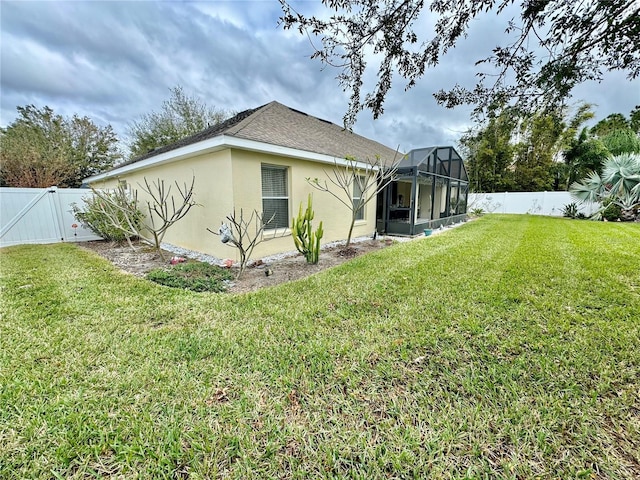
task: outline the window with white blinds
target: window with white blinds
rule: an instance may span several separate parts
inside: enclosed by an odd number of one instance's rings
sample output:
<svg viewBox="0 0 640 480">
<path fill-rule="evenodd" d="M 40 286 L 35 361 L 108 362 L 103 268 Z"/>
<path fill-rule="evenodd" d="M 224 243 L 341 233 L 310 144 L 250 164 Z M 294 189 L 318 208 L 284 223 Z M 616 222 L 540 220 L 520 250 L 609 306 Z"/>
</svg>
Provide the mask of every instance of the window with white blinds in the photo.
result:
<svg viewBox="0 0 640 480">
<path fill-rule="evenodd" d="M 266 223 L 275 213 L 273 220 L 268 224 L 267 229 L 284 228 L 289 228 L 289 216 L 288 177 L 288 171 L 287 167 L 262 164 L 261 168 L 262 180 L 262 196 L 263 218 Z"/>
<path fill-rule="evenodd" d="M 358 176 L 354 177 L 353 188 L 353 208 L 356 209 L 363 195 L 362 187 L 364 186 L 365 182 L 365 176 Z M 356 210 L 356 220 L 364 220 L 364 206 L 363 206 Z"/>
</svg>

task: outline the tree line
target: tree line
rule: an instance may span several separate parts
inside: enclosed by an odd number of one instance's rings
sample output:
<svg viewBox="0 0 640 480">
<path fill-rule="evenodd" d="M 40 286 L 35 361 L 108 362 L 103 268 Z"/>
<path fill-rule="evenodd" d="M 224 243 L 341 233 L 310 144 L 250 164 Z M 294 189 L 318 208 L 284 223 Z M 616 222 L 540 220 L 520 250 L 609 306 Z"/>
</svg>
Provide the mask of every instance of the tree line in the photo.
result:
<svg viewBox="0 0 640 480">
<path fill-rule="evenodd" d="M 509 105 L 497 105 L 488 110 L 488 114 L 460 138 L 460 148 L 467 165 L 471 190 L 476 192 L 566 190 L 574 182 L 586 177 L 592 171 L 598 172 L 604 160 L 612 154 L 640 152 L 640 106 L 636 106 L 629 114 L 614 113 L 587 128 L 584 124 L 593 119 L 592 105 L 584 103 L 573 109 L 562 107 L 532 114 Z M 111 126 L 99 126 L 87 117 L 65 117 L 55 113 L 50 107 L 38 108 L 33 105 L 17 107 L 18 117 L 12 124 L 0 130 L 0 182 L 2 186 L 42 188 L 53 185 L 64 187 L 79 187 L 84 179 L 113 167 L 124 160 L 140 156 L 222 122 L 233 113 L 209 106 L 194 97 L 188 96 L 180 86 L 171 89 L 170 98 L 163 103 L 160 110 L 146 114 L 130 124 L 128 130 L 130 140 L 127 156 L 121 151 L 119 139 Z"/>
<path fill-rule="evenodd" d="M 233 113 L 210 106 L 196 98 L 186 94 L 181 86 L 170 88 L 170 98 L 162 103 L 160 110 L 143 115 L 128 126 L 129 141 L 124 150 L 121 142 L 111 125 L 100 126 L 88 117 L 75 115 L 67 117 L 54 112 L 48 105 L 41 108 L 31 105 L 17 107 L 18 116 L 9 126 L 0 129 L 0 186 L 31 188 L 43 188 L 55 185 L 62 187 L 80 187 L 84 179 L 114 167 L 123 161 L 137 157 L 155 149 L 172 143 L 223 121 Z"/>
<path fill-rule="evenodd" d="M 589 127 L 584 124 L 593 119 L 592 105 L 584 103 L 573 109 L 566 107 L 557 108 L 531 114 L 507 105 L 499 105 L 489 109 L 486 117 L 476 123 L 476 127 L 466 132 L 460 140 L 460 147 L 466 161 L 471 190 L 477 192 L 567 190 L 575 182 L 584 178 L 592 171 L 599 172 L 608 157 L 625 153 L 640 153 L 640 106 L 636 106 L 627 116 L 621 113 L 612 114 Z"/>
</svg>

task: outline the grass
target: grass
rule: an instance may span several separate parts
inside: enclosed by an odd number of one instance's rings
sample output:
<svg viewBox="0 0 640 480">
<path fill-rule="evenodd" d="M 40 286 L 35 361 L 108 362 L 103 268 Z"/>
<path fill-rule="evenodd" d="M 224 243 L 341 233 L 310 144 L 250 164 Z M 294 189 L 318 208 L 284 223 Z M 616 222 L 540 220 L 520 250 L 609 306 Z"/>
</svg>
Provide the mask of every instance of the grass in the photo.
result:
<svg viewBox="0 0 640 480">
<path fill-rule="evenodd" d="M 522 216 L 487 216 L 443 235 L 383 249 L 304 280 L 245 295 L 197 293 L 163 287 L 122 274 L 101 258 L 68 244 L 6 248 L 1 251 L 0 390 L 0 478 L 10 478 L 314 478 L 639 478 L 640 470 L 640 225 Z"/>
</svg>

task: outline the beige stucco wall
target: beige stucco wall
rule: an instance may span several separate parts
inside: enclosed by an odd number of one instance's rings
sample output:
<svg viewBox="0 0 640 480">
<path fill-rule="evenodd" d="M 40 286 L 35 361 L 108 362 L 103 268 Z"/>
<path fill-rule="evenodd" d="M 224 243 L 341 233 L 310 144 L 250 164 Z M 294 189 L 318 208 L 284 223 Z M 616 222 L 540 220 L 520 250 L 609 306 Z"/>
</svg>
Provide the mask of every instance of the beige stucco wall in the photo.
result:
<svg viewBox="0 0 640 480">
<path fill-rule="evenodd" d="M 194 206 L 186 217 L 169 229 L 163 241 L 168 243 L 218 257 L 239 260 L 238 250 L 221 243 L 219 237 L 206 232 L 207 226 L 215 231 L 235 207 L 238 216 L 242 207 L 247 218 L 254 209 L 262 212 L 261 164 L 288 166 L 289 188 L 289 218 L 297 214 L 300 202 L 306 203 L 308 194 L 313 193 L 313 207 L 315 212 L 314 227 L 323 220 L 324 232 L 323 243 L 346 239 L 350 221 L 350 211 L 330 194 L 315 190 L 306 182 L 306 178 L 326 178 L 323 169 L 329 171 L 334 167 L 330 165 L 247 151 L 227 149 L 219 152 L 210 153 L 125 174 L 116 179 L 92 184 L 96 187 L 112 187 L 120 180 L 125 180 L 138 191 L 138 198 L 144 206 L 145 193 L 141 191 L 140 185 L 144 185 L 144 176 L 149 180 L 165 179 L 165 185 L 172 184 L 172 193 L 177 193 L 174 182 L 191 184 L 192 175 L 195 175 L 194 200 L 202 206 Z M 251 259 L 257 259 L 273 254 L 295 250 L 291 233 L 279 231 L 275 238 L 257 245 Z M 372 234 L 375 227 L 375 201 L 371 201 L 365 208 L 365 220 L 356 222 L 352 237 Z"/>
<path fill-rule="evenodd" d="M 297 215 L 300 203 L 306 208 L 308 194 L 312 192 L 315 217 L 313 223 L 315 229 L 322 220 L 324 232 L 321 244 L 346 239 L 351 217 L 351 211 L 328 193 L 318 191 L 309 185 L 305 178 L 318 178 L 322 180 L 327 178 L 323 170 L 329 172 L 335 167 L 331 165 L 241 150 L 232 150 L 234 201 L 237 211 L 241 207 L 246 211 L 255 209 L 262 210 L 261 164 L 288 166 L 289 188 L 289 207 L 290 223 L 293 216 Z M 292 237 L 288 232 L 284 237 L 280 231 L 275 235 L 264 235 L 273 238 L 257 246 L 253 258 L 258 258 L 277 253 L 295 250 Z M 375 228 L 375 201 L 371 201 L 365 208 L 365 220 L 356 222 L 352 236 L 354 238 L 360 236 L 372 234 Z M 227 249 L 227 256 L 232 256 Z M 336 188 L 336 194 L 341 191 Z"/>
<path fill-rule="evenodd" d="M 131 188 L 137 190 L 141 210 L 146 213 L 146 195 L 142 190 L 145 176 L 149 183 L 160 179 L 165 181 L 165 189 L 171 184 L 171 194 L 175 196 L 177 204 L 180 197 L 175 184 L 176 181 L 182 188 L 186 182 L 189 187 L 195 175 L 194 192 L 194 199 L 199 205 L 192 207 L 186 216 L 167 231 L 163 241 L 189 249 L 217 256 L 216 249 L 220 243 L 217 237 L 206 231 L 207 227 L 216 230 L 222 220 L 232 208 L 233 198 L 231 172 L 231 157 L 229 149 L 218 152 L 205 154 L 180 161 L 158 165 L 146 169 L 124 174 L 113 180 L 97 183 L 92 186 L 107 187 L 116 185 L 118 180 L 125 180 Z"/>
</svg>

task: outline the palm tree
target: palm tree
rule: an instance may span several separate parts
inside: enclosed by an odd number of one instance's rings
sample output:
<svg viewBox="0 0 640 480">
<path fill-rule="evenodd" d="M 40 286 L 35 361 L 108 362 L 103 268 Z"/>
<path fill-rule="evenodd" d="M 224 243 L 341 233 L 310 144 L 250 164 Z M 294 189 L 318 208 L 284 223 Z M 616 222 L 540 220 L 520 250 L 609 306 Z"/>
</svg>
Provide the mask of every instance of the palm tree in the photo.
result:
<svg viewBox="0 0 640 480">
<path fill-rule="evenodd" d="M 583 128 L 577 137 L 570 140 L 569 146 L 563 153 L 565 164 L 564 170 L 567 177 L 565 188 L 585 177 L 591 171 L 601 172 L 602 164 L 610 154 L 600 139 L 589 137 L 587 128 Z"/>
<path fill-rule="evenodd" d="M 571 194 L 577 201 L 599 203 L 603 205 L 591 218 L 600 219 L 604 210 L 611 204 L 615 204 L 621 208 L 621 221 L 632 221 L 640 218 L 640 154 L 634 153 L 624 153 L 619 155 L 610 157 L 604 162 L 601 175 L 593 171 L 584 179 L 580 182 L 574 182 L 570 188 Z"/>
</svg>

